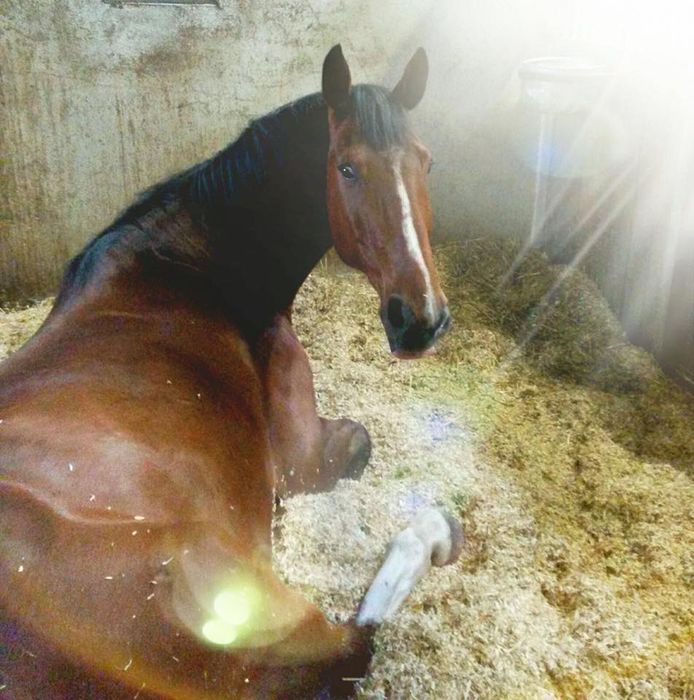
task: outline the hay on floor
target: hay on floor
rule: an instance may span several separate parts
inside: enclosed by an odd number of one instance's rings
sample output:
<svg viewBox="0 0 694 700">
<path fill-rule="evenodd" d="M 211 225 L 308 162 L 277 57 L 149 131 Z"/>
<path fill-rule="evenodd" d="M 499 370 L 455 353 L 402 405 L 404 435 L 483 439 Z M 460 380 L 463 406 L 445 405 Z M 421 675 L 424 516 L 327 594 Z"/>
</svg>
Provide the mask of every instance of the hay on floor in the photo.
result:
<svg viewBox="0 0 694 700">
<path fill-rule="evenodd" d="M 23 308 L 0 308 L 0 361 L 19 348 L 30 337 L 38 330 L 51 308 L 53 300 L 47 299 Z"/>
<path fill-rule="evenodd" d="M 395 619 L 380 629 L 372 672 L 361 691 L 361 698 L 455 699 L 464 698 L 691 698 L 694 694 L 694 399 L 669 382 L 648 354 L 630 345 L 596 287 L 579 272 L 568 274 L 532 250 L 508 280 L 503 279 L 520 252 L 517 243 L 482 239 L 440 247 L 436 254 L 455 323 L 436 356 L 415 362 L 397 362 L 389 355 L 378 317 L 376 296 L 363 279 L 329 260 L 310 277 L 296 302 L 295 323 L 311 359 L 322 414 L 360 419 L 369 430 L 374 444 L 373 458 L 361 482 L 344 482 L 333 493 L 295 497 L 287 501 L 275 560 L 284 577 L 338 621 L 351 615 L 380 564 L 388 541 L 420 506 L 439 502 L 458 514 L 466 524 L 467 546 L 457 565 L 432 571 Z M 14 349 L 23 331 L 21 315 L 0 315 L 0 353 Z"/>
</svg>

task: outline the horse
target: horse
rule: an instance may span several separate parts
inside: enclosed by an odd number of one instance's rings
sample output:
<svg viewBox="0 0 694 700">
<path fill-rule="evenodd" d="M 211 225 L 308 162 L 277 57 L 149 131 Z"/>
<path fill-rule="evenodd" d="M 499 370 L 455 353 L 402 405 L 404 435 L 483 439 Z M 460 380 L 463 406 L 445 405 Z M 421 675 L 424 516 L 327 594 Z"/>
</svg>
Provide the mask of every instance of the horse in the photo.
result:
<svg viewBox="0 0 694 700">
<path fill-rule="evenodd" d="M 100 698 L 245 699 L 350 697 L 368 670 L 375 627 L 394 612 L 431 564 L 443 565 L 457 559 L 463 539 L 459 522 L 442 510 L 424 510 L 396 537 L 383 566 L 355 614 L 344 624 L 331 624 L 319 609 L 282 582 L 270 565 L 274 499 L 297 493 L 330 490 L 340 478 L 359 478 L 369 460 L 370 441 L 366 428 L 349 419 L 328 420 L 318 417 L 309 360 L 292 328 L 291 305 L 304 279 L 332 245 L 345 263 L 363 272 L 379 294 L 381 320 L 393 354 L 406 359 L 428 354 L 451 323 L 428 241 L 432 216 L 425 181 L 432 156 L 409 126 L 407 114 L 422 99 L 429 69 L 425 52 L 417 50 L 393 91 L 375 85 L 352 85 L 349 67 L 338 44 L 324 57 L 321 92 L 300 99 L 250 123 L 237 140 L 209 159 L 147 190 L 69 262 L 53 307 L 40 331 L 0 367 L 0 695 L 14 700 Z"/>
</svg>

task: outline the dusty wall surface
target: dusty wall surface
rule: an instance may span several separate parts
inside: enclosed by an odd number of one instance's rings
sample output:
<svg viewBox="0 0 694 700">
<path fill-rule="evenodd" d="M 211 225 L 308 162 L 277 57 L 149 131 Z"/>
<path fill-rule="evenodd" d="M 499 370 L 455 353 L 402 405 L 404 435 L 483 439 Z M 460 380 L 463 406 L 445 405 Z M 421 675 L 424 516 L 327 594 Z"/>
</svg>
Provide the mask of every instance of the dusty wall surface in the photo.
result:
<svg viewBox="0 0 694 700">
<path fill-rule="evenodd" d="M 0 189 L 0 301 L 42 295 L 54 289 L 65 261 L 139 192 L 157 180 L 206 157 L 232 139 L 249 119 L 319 87 L 321 62 L 328 47 L 341 40 L 356 80 L 393 84 L 416 45 L 427 47 L 432 71 L 427 95 L 412 117 L 437 160 L 430 180 L 438 231 L 446 236 L 527 235 L 533 224 L 536 179 L 527 155 L 537 138 L 537 119 L 519 109 L 518 64 L 531 57 L 566 54 L 596 55 L 593 35 L 608 22 L 598 0 L 542 0 L 532 3 L 491 0 L 485 3 L 421 0 L 405 4 L 394 0 L 284 0 L 274 3 L 245 0 L 219 0 L 218 4 L 136 6 L 96 0 L 1 2 L 2 179 Z M 694 370 L 694 234 L 682 229 L 689 213 L 683 188 L 681 119 L 668 95 L 654 95 L 652 88 L 620 79 L 610 89 L 599 137 L 615 155 L 588 177 L 556 181 L 553 192 L 558 205 L 548 228 L 562 243 L 555 252 L 562 263 L 579 253 L 633 337 L 673 364 Z M 663 116 L 651 107 L 660 101 L 672 128 L 664 149 Z"/>
</svg>

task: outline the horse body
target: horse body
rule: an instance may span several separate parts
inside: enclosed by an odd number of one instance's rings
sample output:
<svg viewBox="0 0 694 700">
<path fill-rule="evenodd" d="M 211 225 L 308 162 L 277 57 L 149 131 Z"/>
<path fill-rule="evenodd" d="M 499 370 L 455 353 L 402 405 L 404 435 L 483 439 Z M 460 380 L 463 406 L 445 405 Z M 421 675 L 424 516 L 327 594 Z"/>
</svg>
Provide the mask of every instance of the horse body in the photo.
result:
<svg viewBox="0 0 694 700">
<path fill-rule="evenodd" d="M 215 697 L 215 688 L 232 697 L 268 697 L 289 695 L 280 669 L 297 678 L 291 652 L 280 648 L 294 639 L 296 622 L 319 614 L 276 580 L 270 569 L 270 539 L 275 480 L 264 384 L 250 341 L 218 311 L 190 301 L 191 294 L 172 293 L 169 281 L 157 289 L 149 273 L 146 284 L 139 284 L 136 269 L 117 271 L 104 290 L 57 309 L 39 335 L 3 367 L 0 412 L 2 416 L 2 464 L 3 580 L 9 584 L 2 602 L 10 617 L 20 614 L 23 626 L 51 639 L 59 668 L 88 664 L 92 671 L 109 669 L 130 698 L 143 682 L 148 689 L 175 697 Z M 201 630 L 209 603 L 237 569 L 266 592 L 263 619 L 255 621 L 254 635 L 263 638 L 264 655 L 275 657 L 262 692 L 245 682 L 259 664 L 221 662 L 217 651 L 203 653 L 191 632 Z M 44 671 L 30 685 L 34 697 L 79 697 L 83 689 L 62 683 L 56 691 Z M 185 668 L 205 667 L 206 675 L 172 688 L 170 678 L 182 663 Z M 162 620 L 172 620 L 156 637 L 186 640 L 158 651 L 152 641 L 151 626 L 161 629 Z M 48 667 L 46 643 L 41 643 L 42 653 L 22 658 L 22 665 Z M 326 657 L 336 653 L 332 630 L 322 621 Z M 292 610 L 298 618 L 283 622 L 275 607 Z M 13 683 L 28 669 L 6 669 Z M 273 634 L 279 638 L 278 648 L 271 652 Z M 160 678 L 150 678 L 151 668 L 159 669 Z M 130 658 L 140 659 L 124 673 Z"/>
<path fill-rule="evenodd" d="M 369 456 L 367 431 L 351 421 L 325 421 L 317 416 L 308 361 L 291 327 L 290 308 L 300 284 L 332 243 L 325 202 L 332 106 L 314 95 L 257 121 L 225 152 L 149 192 L 72 261 L 51 314 L 37 335 L 0 367 L 0 571 L 5 584 L 0 591 L 2 697 L 78 698 L 82 697 L 253 698 L 313 697 L 321 692 L 348 693 L 369 662 L 370 625 L 329 625 L 322 613 L 279 581 L 271 569 L 271 526 L 275 494 L 328 489 L 342 476 L 359 476 Z M 233 626 L 219 609 L 220 591 L 236 600 Z"/>
</svg>

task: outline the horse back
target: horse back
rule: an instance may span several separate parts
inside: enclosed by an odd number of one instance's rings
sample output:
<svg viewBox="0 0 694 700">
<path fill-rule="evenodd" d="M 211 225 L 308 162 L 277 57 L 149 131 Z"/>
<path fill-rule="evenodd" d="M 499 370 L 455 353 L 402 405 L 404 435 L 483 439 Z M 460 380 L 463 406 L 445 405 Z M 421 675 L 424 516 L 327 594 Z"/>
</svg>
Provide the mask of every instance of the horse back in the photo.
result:
<svg viewBox="0 0 694 700">
<path fill-rule="evenodd" d="M 272 486 L 267 454 L 268 441 L 261 386 L 247 345 L 231 324 L 183 308 L 129 311 L 94 308 L 75 313 L 71 319 L 54 318 L 27 347 L 0 367 L 0 467 L 4 478 L 53 495 L 62 507 L 89 517 L 112 517 L 131 514 L 157 520 L 200 519 L 221 507 L 228 513 L 243 510 L 245 500 L 255 505 L 259 495 L 249 491 L 253 485 L 264 493 Z M 233 494 L 237 502 L 229 503 L 227 494 Z"/>
</svg>

